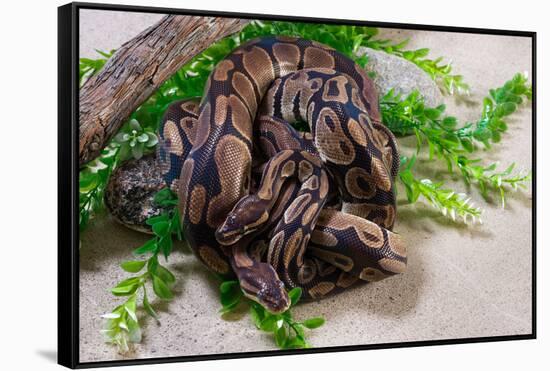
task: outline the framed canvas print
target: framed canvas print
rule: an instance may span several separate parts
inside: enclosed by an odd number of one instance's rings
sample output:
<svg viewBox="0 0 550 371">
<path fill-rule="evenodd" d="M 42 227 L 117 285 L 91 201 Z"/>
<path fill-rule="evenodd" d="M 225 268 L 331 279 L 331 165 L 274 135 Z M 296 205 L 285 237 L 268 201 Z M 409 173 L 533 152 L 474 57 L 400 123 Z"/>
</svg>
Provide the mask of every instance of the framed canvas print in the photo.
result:
<svg viewBox="0 0 550 371">
<path fill-rule="evenodd" d="M 535 222 L 536 36 L 535 32 L 384 23 L 361 20 L 342 20 L 80 3 L 71 3 L 58 9 L 59 29 L 59 363 L 72 368 L 167 362 L 535 338 Z"/>
</svg>

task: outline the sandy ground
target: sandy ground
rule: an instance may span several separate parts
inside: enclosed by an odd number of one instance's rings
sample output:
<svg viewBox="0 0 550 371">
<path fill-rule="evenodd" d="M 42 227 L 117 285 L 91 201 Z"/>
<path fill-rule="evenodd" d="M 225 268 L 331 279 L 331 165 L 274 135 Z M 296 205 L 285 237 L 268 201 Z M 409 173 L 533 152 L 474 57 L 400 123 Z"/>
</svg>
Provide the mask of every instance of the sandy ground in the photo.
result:
<svg viewBox="0 0 550 371">
<path fill-rule="evenodd" d="M 532 209 L 531 189 L 510 195 L 505 210 L 498 203 L 486 204 L 476 189 L 467 190 L 463 182 L 449 180 L 449 186 L 470 193 L 474 202 L 484 208 L 483 225 L 474 227 L 451 223 L 422 201 L 413 206 L 405 204 L 402 189 L 399 195 L 398 221 L 395 230 L 404 236 L 408 244 L 409 264 L 405 274 L 353 289 L 338 296 L 296 307 L 294 313 L 297 320 L 318 315 L 326 318 L 325 326 L 308 334 L 309 341 L 316 347 L 521 334 L 531 333 L 531 287 Z M 169 268 L 177 274 L 176 297 L 171 303 L 154 303 L 160 314 L 161 326 L 149 318 L 144 319 L 144 339 L 128 358 L 142 358 L 266 350 L 275 349 L 271 338 L 255 329 L 246 314 L 238 315 L 230 321 L 220 318 L 217 282 L 194 257 L 183 249 L 177 249 L 170 258 Z M 431 57 L 445 56 L 472 87 L 471 102 L 446 98 L 448 112 L 465 121 L 475 121 L 481 110 L 479 103 L 489 88 L 499 86 L 517 72 L 531 72 L 531 39 L 513 37 L 413 31 L 383 30 L 383 36 L 398 40 L 410 38 L 409 48 L 429 47 Z M 117 264 L 132 257 L 131 251 L 149 238 L 145 235 L 126 229 L 106 216 L 95 220 L 82 237 L 80 283 L 80 362 L 122 359 L 113 347 L 104 343 L 100 333 L 103 323 L 99 316 L 121 303 L 108 290 L 126 276 Z M 81 18 L 80 50 L 82 57 L 95 57 L 94 48 L 106 50 L 118 47 L 161 16 L 135 13 L 85 11 Z M 516 162 L 519 169 L 531 169 L 531 110 L 529 106 L 510 118 L 510 130 L 493 150 L 479 153 L 487 162 L 499 161 L 503 170 L 510 162 Z M 426 169 L 424 175 L 436 180 L 445 170 L 440 164 L 420 162 L 418 166 Z M 415 145 L 409 140 L 400 140 L 403 153 L 410 153 Z"/>
</svg>

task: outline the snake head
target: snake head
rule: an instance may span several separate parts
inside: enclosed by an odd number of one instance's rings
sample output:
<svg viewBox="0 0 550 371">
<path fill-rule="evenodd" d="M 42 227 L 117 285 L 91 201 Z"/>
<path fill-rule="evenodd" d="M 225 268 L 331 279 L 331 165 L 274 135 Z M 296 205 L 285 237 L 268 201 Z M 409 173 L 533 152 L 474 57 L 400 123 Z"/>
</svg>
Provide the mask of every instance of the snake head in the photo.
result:
<svg viewBox="0 0 550 371">
<path fill-rule="evenodd" d="M 272 266 L 266 263 L 256 263 L 250 268 L 243 271 L 239 275 L 240 284 L 245 296 L 258 303 L 271 313 L 276 314 L 282 313 L 289 309 L 291 302 L 287 292 L 283 283 L 278 277 Z"/>
<path fill-rule="evenodd" d="M 215 235 L 218 242 L 223 245 L 231 245 L 237 242 L 244 236 L 259 230 L 269 219 L 269 213 L 264 201 L 255 195 L 250 195 L 241 199 L 234 207 L 220 227 L 216 230 Z"/>
</svg>

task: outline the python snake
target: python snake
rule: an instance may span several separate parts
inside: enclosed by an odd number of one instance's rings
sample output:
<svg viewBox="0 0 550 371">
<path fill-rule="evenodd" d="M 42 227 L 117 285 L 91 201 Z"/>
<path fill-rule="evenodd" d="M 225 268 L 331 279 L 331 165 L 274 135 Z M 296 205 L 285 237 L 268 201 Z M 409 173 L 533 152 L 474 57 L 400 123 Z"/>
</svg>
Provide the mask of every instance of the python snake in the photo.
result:
<svg viewBox="0 0 550 371">
<path fill-rule="evenodd" d="M 391 231 L 396 217 L 394 186 L 399 160 L 395 138 L 381 122 L 376 91 L 371 80 L 359 66 L 335 50 L 312 41 L 285 37 L 268 37 L 253 40 L 239 47 L 217 65 L 209 77 L 200 106 L 196 101 L 177 102 L 168 109 L 159 130 L 160 143 L 158 157 L 165 180 L 179 195 L 179 208 L 186 238 L 200 260 L 213 271 L 221 275 L 237 274 L 245 294 L 275 313 L 285 310 L 289 303 L 284 287 L 302 287 L 305 299 L 315 299 L 341 291 L 360 281 L 374 281 L 405 270 L 406 252 L 401 237 Z M 252 188 L 252 171 L 259 146 L 269 160 L 263 167 L 263 175 L 259 185 Z M 308 123 L 312 134 L 299 134 L 287 124 L 300 120 Z M 323 206 L 332 195 L 341 201 L 341 210 Z M 256 131 L 260 145 L 253 147 Z"/>
</svg>

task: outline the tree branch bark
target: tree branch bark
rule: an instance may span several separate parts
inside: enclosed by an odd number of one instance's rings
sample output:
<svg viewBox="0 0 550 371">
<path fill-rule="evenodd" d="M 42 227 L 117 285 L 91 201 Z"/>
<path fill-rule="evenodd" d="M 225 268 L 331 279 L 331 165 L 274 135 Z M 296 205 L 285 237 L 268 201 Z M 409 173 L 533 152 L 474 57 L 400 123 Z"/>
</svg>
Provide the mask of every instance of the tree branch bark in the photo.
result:
<svg viewBox="0 0 550 371">
<path fill-rule="evenodd" d="M 105 65 L 101 72 L 89 79 L 80 90 L 79 113 L 79 160 L 80 166 L 97 157 L 102 149 L 134 110 L 148 98 L 158 87 L 194 56 L 216 41 L 243 28 L 249 22 L 241 19 L 169 15 L 121 46 Z"/>
</svg>

